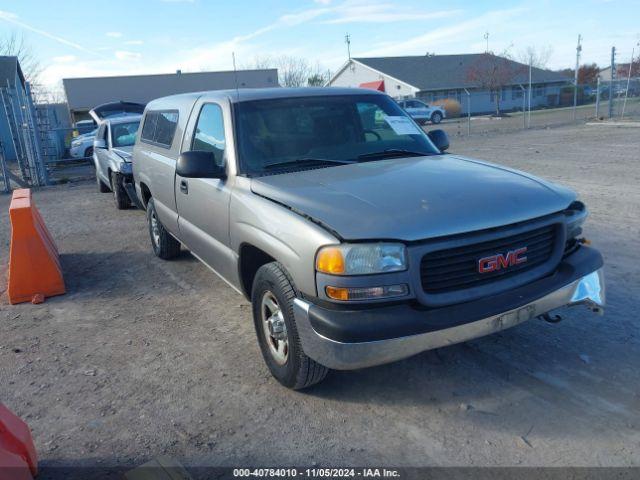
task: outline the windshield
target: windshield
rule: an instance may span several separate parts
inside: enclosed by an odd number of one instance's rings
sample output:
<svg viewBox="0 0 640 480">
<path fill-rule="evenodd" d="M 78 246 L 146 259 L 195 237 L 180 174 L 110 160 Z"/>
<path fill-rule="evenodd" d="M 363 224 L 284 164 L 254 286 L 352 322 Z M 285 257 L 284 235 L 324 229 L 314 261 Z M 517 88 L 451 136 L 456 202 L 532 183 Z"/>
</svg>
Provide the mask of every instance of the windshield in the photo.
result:
<svg viewBox="0 0 640 480">
<path fill-rule="evenodd" d="M 112 147 L 125 147 L 134 145 L 136 136 L 140 121 L 134 121 L 136 122 L 124 123 L 119 123 L 111 126 L 112 142 Z"/>
<path fill-rule="evenodd" d="M 253 175 L 269 172 L 279 169 L 300 169 L 305 163 L 316 167 L 320 161 L 330 165 L 401 156 L 402 153 L 431 155 L 440 153 L 423 132 L 389 96 L 375 95 L 364 95 L 324 96 L 274 99 L 240 102 L 236 107 L 240 172 Z"/>
</svg>

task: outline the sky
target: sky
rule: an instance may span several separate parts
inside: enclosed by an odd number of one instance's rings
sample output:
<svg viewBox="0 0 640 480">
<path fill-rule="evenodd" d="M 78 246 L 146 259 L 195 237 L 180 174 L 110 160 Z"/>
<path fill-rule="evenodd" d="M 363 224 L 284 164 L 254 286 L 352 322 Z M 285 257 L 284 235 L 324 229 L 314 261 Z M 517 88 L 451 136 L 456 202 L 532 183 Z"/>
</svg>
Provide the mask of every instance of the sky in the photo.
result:
<svg viewBox="0 0 640 480">
<path fill-rule="evenodd" d="M 324 69 L 336 71 L 347 59 L 345 33 L 350 35 L 352 57 L 469 53 L 485 51 L 487 31 L 489 50 L 499 53 L 506 51 L 517 57 L 529 47 L 550 50 L 549 68 L 574 67 L 577 37 L 582 34 L 582 63 L 609 64 L 611 46 L 617 46 L 618 62 L 628 62 L 634 47 L 637 56 L 640 52 L 640 0 L 569 0 L 559 1 L 535 0 L 513 1 L 453 0 L 447 2 L 427 0 L 286 0 L 275 2 L 255 0 L 218 1 L 208 0 L 110 0 L 105 2 L 33 0 L 0 0 L 0 38 L 13 33 L 23 36 L 44 67 L 41 82 L 55 89 L 62 78 L 111 75 L 201 71 L 233 69 L 232 52 L 239 68 L 250 65 L 258 58 L 286 55 L 302 57 Z"/>
</svg>

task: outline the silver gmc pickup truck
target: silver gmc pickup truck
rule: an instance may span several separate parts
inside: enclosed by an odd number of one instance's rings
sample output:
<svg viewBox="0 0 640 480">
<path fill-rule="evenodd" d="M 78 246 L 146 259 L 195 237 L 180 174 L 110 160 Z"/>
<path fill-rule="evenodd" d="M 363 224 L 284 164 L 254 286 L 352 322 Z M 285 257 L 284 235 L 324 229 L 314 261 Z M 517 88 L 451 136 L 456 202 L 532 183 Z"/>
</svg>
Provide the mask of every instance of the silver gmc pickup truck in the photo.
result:
<svg viewBox="0 0 640 480">
<path fill-rule="evenodd" d="M 445 153 L 449 142 L 442 129 L 426 133 L 388 95 L 367 90 L 330 88 L 280 89 L 217 91 L 178 95 L 155 100 L 147 105 L 133 151 L 133 172 L 137 195 L 146 209 L 152 247 L 157 256 L 166 260 L 180 254 L 181 244 L 251 302 L 256 333 L 266 363 L 276 379 L 289 388 L 300 389 L 321 381 L 330 369 L 355 369 L 391 362 L 425 351 L 493 333 L 533 318 L 557 321 L 549 312 L 560 307 L 580 304 L 600 313 L 605 301 L 602 257 L 580 234 L 588 211 L 571 190 L 528 174 L 490 163 Z"/>
</svg>

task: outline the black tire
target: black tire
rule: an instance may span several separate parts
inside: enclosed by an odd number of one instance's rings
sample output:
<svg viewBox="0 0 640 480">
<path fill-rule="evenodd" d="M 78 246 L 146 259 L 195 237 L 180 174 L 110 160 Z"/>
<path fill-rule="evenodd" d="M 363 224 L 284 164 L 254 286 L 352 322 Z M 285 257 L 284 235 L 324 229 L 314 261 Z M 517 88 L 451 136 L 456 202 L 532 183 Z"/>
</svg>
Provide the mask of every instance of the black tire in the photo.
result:
<svg viewBox="0 0 640 480">
<path fill-rule="evenodd" d="M 442 120 L 442 114 L 439 112 L 434 112 L 431 117 L 431 122 L 434 124 L 439 124 Z"/>
<path fill-rule="evenodd" d="M 93 147 L 91 146 L 86 149 L 84 153 L 84 157 L 88 158 L 93 156 Z"/>
<path fill-rule="evenodd" d="M 296 297 L 295 289 L 290 278 L 281 264 L 277 262 L 273 262 L 264 265 L 257 271 L 252 289 L 252 306 L 254 323 L 261 351 L 266 364 L 274 377 L 284 386 L 295 390 L 302 389 L 321 382 L 329 372 L 328 368 L 314 361 L 304 353 L 299 337 L 293 313 L 293 302 Z M 272 352 L 271 346 L 275 340 L 271 337 L 267 338 L 267 334 L 263 325 L 263 298 L 270 294 L 276 299 L 286 327 L 287 355 L 283 363 L 278 361 Z"/>
<path fill-rule="evenodd" d="M 104 183 L 99 177 L 97 167 L 96 170 L 96 180 L 98 188 L 99 193 L 106 193 L 110 191 L 109 186 Z"/>
<path fill-rule="evenodd" d="M 115 204 L 117 209 L 121 210 L 129 208 L 131 206 L 131 202 L 125 189 L 122 183 L 122 177 L 119 173 L 115 172 L 111 172 L 111 184 L 114 197 Z"/>
<path fill-rule="evenodd" d="M 174 258 L 180 254 L 181 245 L 163 226 L 158 220 L 153 198 L 150 198 L 147 205 L 147 219 L 152 248 L 156 256 L 162 259 L 167 260 Z M 157 232 L 153 233 L 155 228 L 157 228 Z"/>
</svg>

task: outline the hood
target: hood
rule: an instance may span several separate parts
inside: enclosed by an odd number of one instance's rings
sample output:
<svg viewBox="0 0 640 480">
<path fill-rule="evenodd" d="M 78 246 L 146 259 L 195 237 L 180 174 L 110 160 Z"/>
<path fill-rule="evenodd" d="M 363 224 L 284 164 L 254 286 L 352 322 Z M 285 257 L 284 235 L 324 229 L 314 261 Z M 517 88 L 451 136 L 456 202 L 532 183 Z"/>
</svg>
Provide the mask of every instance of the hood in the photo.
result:
<svg viewBox="0 0 640 480">
<path fill-rule="evenodd" d="M 547 215 L 565 209 L 577 196 L 570 190 L 524 173 L 490 163 L 452 155 L 433 156 L 383 160 L 260 177 L 252 179 L 252 192 L 282 204 L 310 217 L 335 232 L 344 240 L 369 239 L 392 239 L 412 241 L 480 230 L 506 225 Z"/>
<path fill-rule="evenodd" d="M 133 146 L 124 146 L 122 147 L 118 147 L 112 148 L 112 152 L 116 153 L 119 156 L 125 161 L 131 161 L 132 154 L 133 150 Z"/>
</svg>

